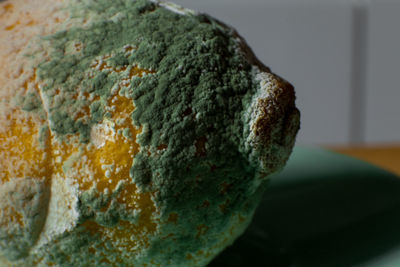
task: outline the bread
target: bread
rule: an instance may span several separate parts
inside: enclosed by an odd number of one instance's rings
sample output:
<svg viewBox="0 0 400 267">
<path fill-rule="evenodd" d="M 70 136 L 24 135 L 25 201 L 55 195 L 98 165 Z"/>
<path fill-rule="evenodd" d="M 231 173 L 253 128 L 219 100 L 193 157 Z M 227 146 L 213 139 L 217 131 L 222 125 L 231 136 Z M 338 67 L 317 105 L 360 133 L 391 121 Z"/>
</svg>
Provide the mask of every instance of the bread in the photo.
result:
<svg viewBox="0 0 400 267">
<path fill-rule="evenodd" d="M 299 126 L 299 113 L 296 107 L 293 87 L 259 62 L 241 37 L 230 27 L 208 16 L 167 3 L 142 0 L 9 0 L 0 2 L 0 184 L 0 264 L 12 266 L 204 266 L 244 231 L 267 184 L 268 175 L 281 169 L 290 155 Z"/>
</svg>

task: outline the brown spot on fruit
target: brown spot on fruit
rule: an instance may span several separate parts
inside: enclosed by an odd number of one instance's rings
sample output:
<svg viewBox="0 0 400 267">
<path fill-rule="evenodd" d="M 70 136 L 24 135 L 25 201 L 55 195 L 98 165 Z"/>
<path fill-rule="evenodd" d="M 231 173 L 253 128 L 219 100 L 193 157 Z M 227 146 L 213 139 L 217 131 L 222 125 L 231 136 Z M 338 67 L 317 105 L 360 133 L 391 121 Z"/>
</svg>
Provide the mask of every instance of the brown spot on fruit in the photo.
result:
<svg viewBox="0 0 400 267">
<path fill-rule="evenodd" d="M 195 155 L 199 157 L 203 157 L 206 156 L 206 147 L 205 147 L 207 140 L 207 138 L 203 136 L 203 137 L 198 138 L 195 142 L 196 151 Z"/>
</svg>

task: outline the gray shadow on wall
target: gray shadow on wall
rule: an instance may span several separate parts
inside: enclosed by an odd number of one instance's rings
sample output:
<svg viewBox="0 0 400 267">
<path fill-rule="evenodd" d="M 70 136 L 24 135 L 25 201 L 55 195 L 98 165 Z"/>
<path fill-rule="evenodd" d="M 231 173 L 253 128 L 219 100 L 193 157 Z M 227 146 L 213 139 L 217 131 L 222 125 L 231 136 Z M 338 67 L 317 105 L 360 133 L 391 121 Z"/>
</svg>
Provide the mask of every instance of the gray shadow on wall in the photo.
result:
<svg viewBox="0 0 400 267">
<path fill-rule="evenodd" d="M 366 263 L 400 247 L 400 178 L 394 175 L 357 160 L 322 150 L 296 148 L 285 171 L 276 176 L 266 192 L 251 224 L 247 230 L 236 242 L 217 257 L 209 266 L 213 267 L 222 266 L 237 267 L 241 266 L 302 267 L 342 267 L 358 265 L 371 266 Z"/>
</svg>

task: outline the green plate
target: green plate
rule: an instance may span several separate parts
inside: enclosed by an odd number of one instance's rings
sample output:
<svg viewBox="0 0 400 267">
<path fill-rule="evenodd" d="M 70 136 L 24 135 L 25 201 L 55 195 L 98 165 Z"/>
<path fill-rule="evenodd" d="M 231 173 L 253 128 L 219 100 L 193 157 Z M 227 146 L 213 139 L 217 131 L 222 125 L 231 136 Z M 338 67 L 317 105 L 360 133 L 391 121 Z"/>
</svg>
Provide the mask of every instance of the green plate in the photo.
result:
<svg viewBox="0 0 400 267">
<path fill-rule="evenodd" d="M 304 148 L 296 147 L 284 171 L 273 177 L 270 187 L 266 192 L 251 224 L 246 232 L 236 242 L 213 261 L 209 266 L 216 267 L 224 266 L 317 267 L 344 267 L 348 266 L 393 267 L 400 266 L 400 178 L 395 175 L 359 160 L 317 148 Z"/>
</svg>

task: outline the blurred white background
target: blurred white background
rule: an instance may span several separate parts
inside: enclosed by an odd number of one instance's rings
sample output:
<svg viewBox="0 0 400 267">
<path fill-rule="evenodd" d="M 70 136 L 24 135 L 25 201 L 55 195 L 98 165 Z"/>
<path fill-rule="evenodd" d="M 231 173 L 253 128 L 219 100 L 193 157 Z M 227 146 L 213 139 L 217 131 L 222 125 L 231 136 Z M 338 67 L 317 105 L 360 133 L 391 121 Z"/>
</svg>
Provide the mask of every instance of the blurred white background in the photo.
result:
<svg viewBox="0 0 400 267">
<path fill-rule="evenodd" d="M 400 0 L 269 0 L 174 0 L 173 2 L 214 16 L 236 28 L 253 49 L 258 58 L 275 72 L 289 81 L 295 86 L 297 94 L 297 104 L 302 113 L 302 124 L 297 144 L 338 145 L 380 144 L 400 142 L 400 61 Z"/>
</svg>

